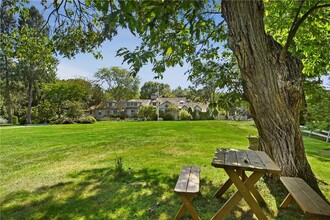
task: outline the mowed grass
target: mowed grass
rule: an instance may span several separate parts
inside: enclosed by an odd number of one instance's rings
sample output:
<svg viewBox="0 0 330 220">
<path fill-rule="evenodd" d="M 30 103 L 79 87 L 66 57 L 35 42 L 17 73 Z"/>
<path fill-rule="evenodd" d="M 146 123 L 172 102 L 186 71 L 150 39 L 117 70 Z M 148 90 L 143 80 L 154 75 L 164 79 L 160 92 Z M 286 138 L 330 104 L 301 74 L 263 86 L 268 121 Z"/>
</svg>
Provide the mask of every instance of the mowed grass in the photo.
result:
<svg viewBox="0 0 330 220">
<path fill-rule="evenodd" d="M 0 128 L 0 169 L 1 174 L 0 191 L 0 219 L 173 219 L 181 204 L 180 198 L 173 191 L 178 176 L 183 165 L 194 165 L 201 166 L 201 194 L 192 203 L 202 219 L 210 219 L 232 194 L 236 190 L 232 186 L 221 201 L 211 196 L 227 179 L 224 170 L 212 168 L 211 162 L 215 149 L 221 147 L 247 149 L 247 134 L 256 135 L 257 131 L 252 122 L 202 121 L 179 121 L 177 122 L 101 122 L 91 125 L 65 125 Z M 256 184 L 267 204 L 263 209 L 269 219 L 304 219 L 294 204 L 287 209 L 278 208 L 287 193 L 281 184 L 267 178 L 263 178 Z M 319 185 L 325 196 L 330 200 L 330 144 L 315 139 L 305 138 L 306 153 L 313 170 L 319 180 Z M 254 217 L 248 205 L 242 200 L 227 217 L 227 219 L 250 219 Z M 123 170 L 119 170 L 120 160 Z"/>
</svg>

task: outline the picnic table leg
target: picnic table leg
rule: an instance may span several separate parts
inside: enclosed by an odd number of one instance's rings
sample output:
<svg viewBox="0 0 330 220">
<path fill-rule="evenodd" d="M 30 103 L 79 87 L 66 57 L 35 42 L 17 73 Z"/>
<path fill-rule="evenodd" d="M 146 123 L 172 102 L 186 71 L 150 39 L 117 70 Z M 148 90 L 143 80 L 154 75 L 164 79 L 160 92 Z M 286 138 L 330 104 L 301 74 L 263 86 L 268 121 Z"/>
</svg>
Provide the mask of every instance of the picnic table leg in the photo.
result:
<svg viewBox="0 0 330 220">
<path fill-rule="evenodd" d="M 213 197 L 220 198 L 228 189 L 233 183 L 231 180 L 232 179 L 228 179 L 219 189 L 213 196 Z"/>
<path fill-rule="evenodd" d="M 188 211 L 191 215 L 194 220 L 200 220 L 199 216 L 198 215 L 191 204 L 192 199 L 196 196 L 194 195 L 185 195 L 179 194 L 180 198 L 182 199 L 183 203 L 176 216 L 175 219 L 180 219 L 182 217 L 186 210 L 188 210 Z"/>
<path fill-rule="evenodd" d="M 255 187 L 256 186 L 252 185 L 248 188 L 255 198 L 256 200 L 262 204 L 266 204 L 266 203 L 258 191 Z M 244 171 L 242 173 L 242 179 L 244 183 L 247 178 L 248 178 Z"/>
<path fill-rule="evenodd" d="M 263 175 L 263 173 L 257 172 L 253 172 L 246 181 L 245 184 L 242 181 L 239 177 L 239 176 L 233 169 L 225 168 L 225 170 L 230 177 L 234 184 L 237 188 L 239 193 L 241 194 L 252 210 L 257 217 L 259 219 L 263 220 L 267 220 L 267 218 L 263 212 L 262 211 L 256 200 L 254 199 L 249 190 Z"/>
<path fill-rule="evenodd" d="M 212 218 L 212 220 L 217 220 L 224 219 L 228 214 L 237 204 L 242 198 L 242 194 L 239 189 L 221 208 Z M 252 174 L 250 177 L 245 176 L 246 180 L 243 184 L 239 177 L 240 173 L 232 169 L 230 169 L 236 176 L 243 186 L 245 185 L 247 194 L 248 193 L 249 194 L 253 201 L 254 200 L 252 196 L 251 195 L 247 189 L 251 188 L 260 178 L 263 174 L 261 173 Z M 259 208 L 262 214 L 258 216 L 257 214 L 256 214 L 259 219 L 267 219 L 265 215 L 262 212 L 260 206 Z M 231 177 L 232 179 L 232 175 L 227 174 Z M 261 215 L 265 216 L 260 218 L 259 216 L 263 216 Z M 255 202 L 257 206 L 259 205 Z M 254 212 L 254 208 L 250 208 L 253 209 Z"/>
<path fill-rule="evenodd" d="M 221 208 L 211 219 L 212 220 L 219 220 L 224 219 L 227 215 L 237 204 L 242 198 L 241 194 L 237 191 Z"/>
<path fill-rule="evenodd" d="M 280 206 L 282 208 L 286 208 L 293 200 L 293 198 L 291 194 L 289 193 L 283 201 Z"/>
</svg>

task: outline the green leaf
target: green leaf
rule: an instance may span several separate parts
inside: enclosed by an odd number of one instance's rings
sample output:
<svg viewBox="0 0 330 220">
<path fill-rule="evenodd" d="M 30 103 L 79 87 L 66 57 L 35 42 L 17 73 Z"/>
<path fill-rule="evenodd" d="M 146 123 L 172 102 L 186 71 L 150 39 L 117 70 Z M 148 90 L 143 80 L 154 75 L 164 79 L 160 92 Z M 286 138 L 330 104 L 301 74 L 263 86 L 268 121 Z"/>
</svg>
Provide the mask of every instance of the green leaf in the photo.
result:
<svg viewBox="0 0 330 220">
<path fill-rule="evenodd" d="M 166 51 L 166 55 L 168 56 L 172 54 L 172 47 L 169 47 Z"/>
</svg>

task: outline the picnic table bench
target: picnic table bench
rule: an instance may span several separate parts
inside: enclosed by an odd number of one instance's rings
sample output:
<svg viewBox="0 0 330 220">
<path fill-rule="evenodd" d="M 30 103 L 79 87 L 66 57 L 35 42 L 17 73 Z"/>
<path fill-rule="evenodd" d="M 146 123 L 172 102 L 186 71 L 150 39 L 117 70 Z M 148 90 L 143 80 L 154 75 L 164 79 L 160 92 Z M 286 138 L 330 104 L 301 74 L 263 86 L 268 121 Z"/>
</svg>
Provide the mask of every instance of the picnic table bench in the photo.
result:
<svg viewBox="0 0 330 220">
<path fill-rule="evenodd" d="M 284 184 L 289 193 L 280 206 L 281 208 L 285 208 L 294 200 L 298 205 L 305 215 L 310 219 L 330 219 L 330 205 L 319 196 L 303 179 L 295 177 L 280 177 L 281 182 Z"/>
<path fill-rule="evenodd" d="M 186 210 L 188 210 L 194 220 L 200 220 L 200 218 L 191 204 L 192 199 L 199 193 L 200 173 L 200 167 L 194 166 L 184 166 L 178 179 L 174 190 L 180 197 L 182 199 L 183 203 L 176 216 L 175 219 L 179 219 L 182 217 Z"/>
</svg>

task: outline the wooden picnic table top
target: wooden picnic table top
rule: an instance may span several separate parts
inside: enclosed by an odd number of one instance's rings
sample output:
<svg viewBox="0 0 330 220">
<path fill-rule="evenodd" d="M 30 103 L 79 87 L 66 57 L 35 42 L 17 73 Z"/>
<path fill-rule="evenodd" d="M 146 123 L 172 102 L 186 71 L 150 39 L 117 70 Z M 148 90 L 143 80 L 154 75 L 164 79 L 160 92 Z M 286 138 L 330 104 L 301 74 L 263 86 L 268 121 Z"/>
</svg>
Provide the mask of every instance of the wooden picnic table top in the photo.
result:
<svg viewBox="0 0 330 220">
<path fill-rule="evenodd" d="M 254 171 L 266 173 L 280 174 L 281 170 L 272 160 L 265 152 L 261 151 L 241 150 L 224 148 L 217 148 L 213 159 L 211 164 L 215 167 L 220 168 L 231 168 L 244 170 L 249 171 Z"/>
</svg>

